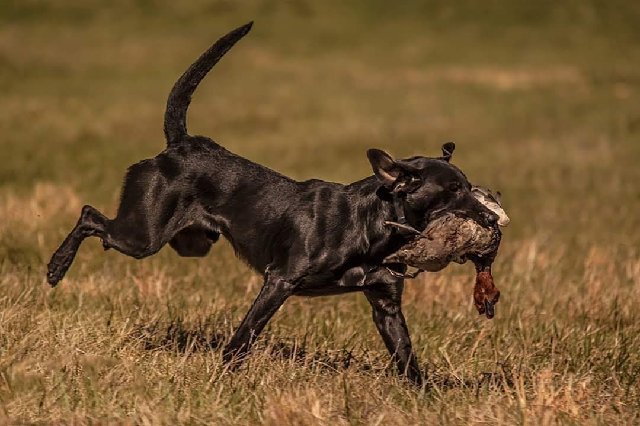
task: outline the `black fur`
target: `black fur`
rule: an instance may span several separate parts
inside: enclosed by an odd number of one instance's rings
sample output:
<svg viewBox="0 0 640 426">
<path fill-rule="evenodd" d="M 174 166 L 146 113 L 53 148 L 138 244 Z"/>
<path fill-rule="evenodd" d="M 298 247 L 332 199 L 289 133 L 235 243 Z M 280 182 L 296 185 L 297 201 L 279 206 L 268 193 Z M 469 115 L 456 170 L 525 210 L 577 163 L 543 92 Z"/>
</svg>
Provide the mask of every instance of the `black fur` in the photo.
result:
<svg viewBox="0 0 640 426">
<path fill-rule="evenodd" d="M 119 208 L 115 219 L 109 219 L 91 206 L 85 206 L 75 227 L 53 255 L 48 267 L 47 281 L 54 287 L 68 270 L 83 239 L 90 236 L 100 237 L 105 248 L 113 248 L 129 256 L 142 259 L 159 251 L 167 243 L 182 256 L 205 256 L 221 234 L 230 241 L 237 254 L 265 277 L 262 290 L 224 351 L 224 360 L 240 362 L 271 317 L 290 295 L 313 296 L 363 291 L 372 307 L 374 321 L 401 373 L 418 385 L 422 380 L 401 309 L 402 279 L 394 275 L 380 262 L 405 242 L 406 237 L 384 223 L 396 217 L 393 200 L 398 199 L 410 225 L 420 231 L 432 217 L 454 210 L 485 222 L 494 222 L 497 218 L 479 203 L 470 192 L 471 186 L 462 172 L 448 163 L 454 148 L 453 144 L 446 144 L 444 158 L 415 157 L 397 161 L 381 150 L 368 150 L 368 156 L 376 175 L 347 185 L 316 180 L 299 182 L 231 153 L 207 137 L 187 135 L 186 114 L 191 96 L 198 84 L 215 64 L 251 27 L 251 22 L 227 34 L 202 55 L 177 81 L 169 97 L 165 119 L 166 149 L 154 158 L 132 165 L 126 175 Z M 399 264 L 396 269 L 402 272 L 405 268 Z"/>
</svg>

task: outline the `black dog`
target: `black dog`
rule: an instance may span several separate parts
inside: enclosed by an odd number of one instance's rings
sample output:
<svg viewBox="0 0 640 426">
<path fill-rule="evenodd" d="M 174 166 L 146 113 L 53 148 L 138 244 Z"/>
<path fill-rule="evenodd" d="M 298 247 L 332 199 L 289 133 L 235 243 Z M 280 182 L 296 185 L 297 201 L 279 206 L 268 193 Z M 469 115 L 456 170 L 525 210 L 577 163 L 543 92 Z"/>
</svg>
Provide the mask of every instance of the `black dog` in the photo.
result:
<svg viewBox="0 0 640 426">
<path fill-rule="evenodd" d="M 207 137 L 187 135 L 186 114 L 193 92 L 204 77 L 226 52 L 251 29 L 251 22 L 232 31 L 214 44 L 177 81 L 168 98 L 164 127 L 168 148 L 154 158 L 141 161 L 128 169 L 117 215 L 112 221 L 91 206 L 85 206 L 75 227 L 56 251 L 48 265 L 48 282 L 54 287 L 68 270 L 82 241 L 89 236 L 99 237 L 105 247 L 139 259 L 155 254 L 167 243 L 182 256 L 205 256 L 221 234 L 230 241 L 238 255 L 257 271 L 264 274 L 264 285 L 249 311 L 223 352 L 224 361 L 240 361 L 273 315 L 290 295 L 314 296 L 363 291 L 372 307 L 374 321 L 400 372 L 419 385 L 422 380 L 401 309 L 404 265 L 382 265 L 383 259 L 407 241 L 408 236 L 399 228 L 386 226 L 385 221 L 401 222 L 418 230 L 423 229 L 430 220 L 446 211 L 455 211 L 487 224 L 497 222 L 497 216 L 481 205 L 471 193 L 471 186 L 463 173 L 448 162 L 454 148 L 453 143 L 445 144 L 442 158 L 415 157 L 397 161 L 381 150 L 371 149 L 366 153 L 376 175 L 347 185 L 314 180 L 298 182 L 228 151 Z"/>
</svg>

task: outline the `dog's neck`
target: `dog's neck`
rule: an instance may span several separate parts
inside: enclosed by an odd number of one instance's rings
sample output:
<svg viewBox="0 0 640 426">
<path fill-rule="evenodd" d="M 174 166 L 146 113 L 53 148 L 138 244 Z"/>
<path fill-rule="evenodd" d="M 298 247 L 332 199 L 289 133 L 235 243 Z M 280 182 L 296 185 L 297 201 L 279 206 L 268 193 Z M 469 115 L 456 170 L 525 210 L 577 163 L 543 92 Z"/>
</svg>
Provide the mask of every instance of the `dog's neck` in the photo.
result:
<svg viewBox="0 0 640 426">
<path fill-rule="evenodd" d="M 357 185 L 359 210 L 367 219 L 367 238 L 369 242 L 369 253 L 374 257 L 380 256 L 385 257 L 390 253 L 395 251 L 412 237 L 411 233 L 406 232 L 388 223 L 401 223 L 402 219 L 410 227 L 404 214 L 404 207 L 401 200 L 396 199 L 390 191 L 380 185 L 376 177 L 372 177 L 354 184 Z"/>
</svg>

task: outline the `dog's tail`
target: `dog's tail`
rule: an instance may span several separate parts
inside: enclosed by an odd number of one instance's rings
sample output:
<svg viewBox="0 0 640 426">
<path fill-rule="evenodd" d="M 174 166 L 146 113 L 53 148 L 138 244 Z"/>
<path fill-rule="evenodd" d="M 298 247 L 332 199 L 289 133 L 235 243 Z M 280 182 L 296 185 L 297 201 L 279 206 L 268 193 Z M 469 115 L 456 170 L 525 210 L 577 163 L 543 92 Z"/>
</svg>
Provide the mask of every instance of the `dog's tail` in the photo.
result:
<svg viewBox="0 0 640 426">
<path fill-rule="evenodd" d="M 187 110 L 191 101 L 191 97 L 197 87 L 202 80 L 213 67 L 231 48 L 238 41 L 249 32 L 254 22 L 250 22 L 233 30 L 218 40 L 192 64 L 176 82 L 171 91 L 168 98 L 164 121 L 164 131 L 168 145 L 178 142 L 187 135 L 186 120 L 186 116 Z"/>
</svg>

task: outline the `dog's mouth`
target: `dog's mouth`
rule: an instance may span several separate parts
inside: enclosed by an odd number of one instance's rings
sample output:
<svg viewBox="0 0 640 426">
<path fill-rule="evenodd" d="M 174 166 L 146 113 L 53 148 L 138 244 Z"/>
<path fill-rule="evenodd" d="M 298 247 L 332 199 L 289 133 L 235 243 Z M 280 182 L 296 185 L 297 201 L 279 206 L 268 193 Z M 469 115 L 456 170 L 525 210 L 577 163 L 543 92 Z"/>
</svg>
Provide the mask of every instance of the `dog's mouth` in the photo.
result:
<svg viewBox="0 0 640 426">
<path fill-rule="evenodd" d="M 489 229 L 497 228 L 500 224 L 499 218 L 492 212 L 488 210 L 486 211 L 475 211 L 471 212 L 466 210 L 454 209 L 439 209 L 430 213 L 424 225 L 423 229 L 427 228 L 430 224 L 446 215 L 451 214 L 461 218 L 470 219 L 482 226 Z"/>
</svg>

